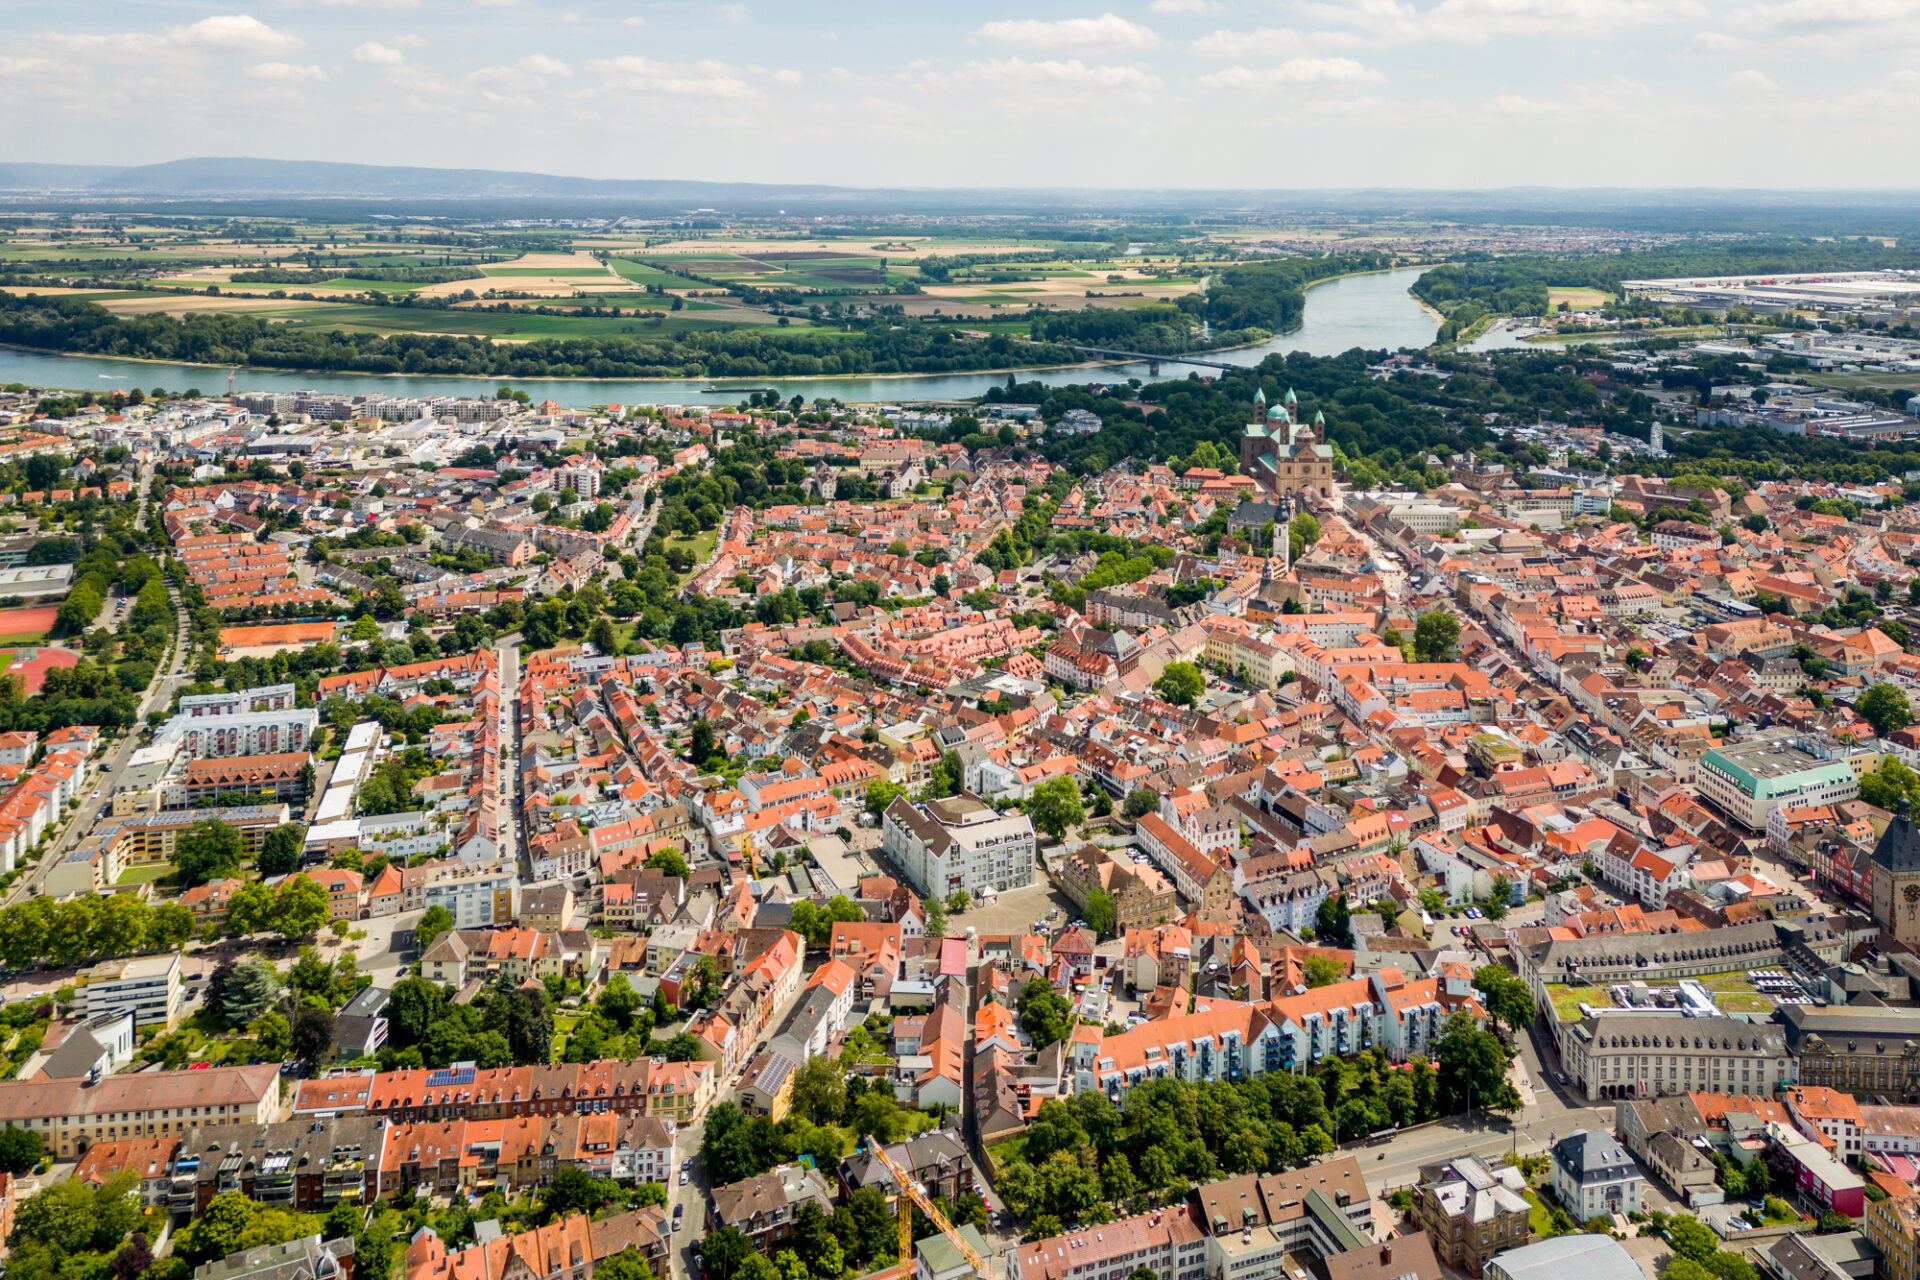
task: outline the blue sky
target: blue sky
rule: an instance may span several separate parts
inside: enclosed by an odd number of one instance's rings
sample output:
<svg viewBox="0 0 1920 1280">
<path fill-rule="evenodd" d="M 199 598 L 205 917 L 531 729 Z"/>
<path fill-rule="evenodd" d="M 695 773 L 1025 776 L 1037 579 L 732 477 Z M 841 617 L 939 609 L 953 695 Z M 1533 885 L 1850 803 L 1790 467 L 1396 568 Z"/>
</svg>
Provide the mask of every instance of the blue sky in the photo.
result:
<svg viewBox="0 0 1920 1280">
<path fill-rule="evenodd" d="M 927 186 L 1322 187 L 1654 186 L 1919 187 L 1920 0 L 1144 0 L 1130 4 L 781 2 L 616 4 L 560 0 L 0 0 L 8 40 L 0 46 L 0 159 L 133 164 L 203 154 L 524 169 L 589 176 Z"/>
</svg>

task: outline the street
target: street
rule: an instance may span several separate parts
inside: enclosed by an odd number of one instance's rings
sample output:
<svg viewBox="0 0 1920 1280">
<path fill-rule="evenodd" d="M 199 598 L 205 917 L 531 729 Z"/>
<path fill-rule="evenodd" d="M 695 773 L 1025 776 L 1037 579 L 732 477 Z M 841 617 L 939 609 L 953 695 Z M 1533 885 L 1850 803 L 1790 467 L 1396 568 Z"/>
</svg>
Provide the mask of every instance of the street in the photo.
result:
<svg viewBox="0 0 1920 1280">
<path fill-rule="evenodd" d="M 139 744 L 147 714 L 156 709 L 171 709 L 173 691 L 186 680 L 189 654 L 187 609 L 170 580 L 167 585 L 176 613 L 176 634 L 170 658 L 163 673 L 157 674 L 137 706 L 134 721 L 105 757 L 90 761 L 89 778 L 80 803 L 67 817 L 65 827 L 49 844 L 30 873 L 18 879 L 7 894 L 6 903 L 20 902 L 43 886 L 67 851 L 88 833 L 108 803 L 127 760 Z M 140 493 L 144 499 L 152 480 L 151 467 L 142 474 Z M 145 520 L 145 505 L 140 519 Z"/>
</svg>

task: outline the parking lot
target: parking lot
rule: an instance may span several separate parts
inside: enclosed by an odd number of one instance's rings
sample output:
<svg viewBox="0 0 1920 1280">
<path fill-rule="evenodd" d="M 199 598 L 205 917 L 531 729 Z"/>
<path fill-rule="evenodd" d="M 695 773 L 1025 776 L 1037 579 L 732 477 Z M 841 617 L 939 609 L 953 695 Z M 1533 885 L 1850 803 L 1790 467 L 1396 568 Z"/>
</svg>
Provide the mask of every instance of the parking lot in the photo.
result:
<svg viewBox="0 0 1920 1280">
<path fill-rule="evenodd" d="M 1031 931 L 1035 922 L 1047 917 L 1056 907 L 1061 912 L 1056 924 L 1078 916 L 1078 910 L 1066 895 L 1054 888 L 1050 880 L 1043 877 L 1031 885 L 999 894 L 993 902 L 973 902 L 963 913 L 949 915 L 949 935 L 960 935 L 971 927 L 980 935 L 1024 934 Z"/>
</svg>

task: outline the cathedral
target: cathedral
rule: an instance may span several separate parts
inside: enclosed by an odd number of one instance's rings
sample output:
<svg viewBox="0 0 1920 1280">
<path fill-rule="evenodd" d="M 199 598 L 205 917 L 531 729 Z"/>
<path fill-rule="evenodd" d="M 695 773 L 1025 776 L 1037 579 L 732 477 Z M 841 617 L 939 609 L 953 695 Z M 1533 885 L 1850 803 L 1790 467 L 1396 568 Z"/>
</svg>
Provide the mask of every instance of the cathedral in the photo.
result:
<svg viewBox="0 0 1920 1280">
<path fill-rule="evenodd" d="M 1239 469 L 1268 492 L 1302 501 L 1314 498 L 1331 500 L 1333 492 L 1333 449 L 1326 441 L 1324 417 L 1317 412 L 1310 428 L 1297 421 L 1297 404 L 1294 392 L 1289 389 L 1282 404 L 1267 411 L 1264 390 L 1258 390 L 1254 402 L 1256 420 L 1245 427 L 1240 443 Z"/>
</svg>

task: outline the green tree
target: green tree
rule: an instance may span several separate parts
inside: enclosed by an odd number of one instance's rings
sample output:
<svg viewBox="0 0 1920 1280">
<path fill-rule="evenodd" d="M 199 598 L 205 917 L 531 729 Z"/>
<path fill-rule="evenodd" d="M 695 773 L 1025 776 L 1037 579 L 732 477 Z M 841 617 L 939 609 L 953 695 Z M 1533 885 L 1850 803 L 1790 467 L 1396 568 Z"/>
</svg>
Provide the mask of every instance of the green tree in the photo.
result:
<svg viewBox="0 0 1920 1280">
<path fill-rule="evenodd" d="M 1205 679 L 1198 667 L 1191 663 L 1177 661 L 1168 664 L 1154 684 L 1155 689 L 1162 699 L 1174 705 L 1192 707 L 1205 692 Z"/>
<path fill-rule="evenodd" d="M 1882 737 L 1913 722 L 1913 715 L 1906 695 L 1894 685 L 1884 682 L 1874 684 L 1856 702 L 1855 709 L 1873 727 L 1875 734 Z"/>
<path fill-rule="evenodd" d="M 1344 894 L 1332 894 L 1322 900 L 1315 914 L 1315 939 L 1323 945 L 1341 948 L 1352 948 L 1353 942 L 1350 921 L 1350 912 Z"/>
<path fill-rule="evenodd" d="M 1460 632 L 1460 625 L 1456 616 L 1441 610 L 1434 610 L 1422 614 L 1416 624 L 1413 646 L 1415 661 L 1425 663 L 1441 663 L 1455 661 L 1455 650 Z"/>
<path fill-rule="evenodd" d="M 305 828 L 299 824 L 288 824 L 272 829 L 264 837 L 258 863 L 260 873 L 267 878 L 290 874 L 299 867 L 304 846 Z"/>
<path fill-rule="evenodd" d="M 0 1130 L 0 1169 L 17 1176 L 28 1173 L 36 1168 L 44 1153 L 44 1141 L 40 1133 L 25 1128 L 10 1126 Z"/>
<path fill-rule="evenodd" d="M 1436 1044 L 1440 1106 L 1449 1113 L 1466 1110 L 1469 1106 L 1477 1110 L 1510 1110 L 1519 1104 L 1517 1092 L 1506 1076 L 1511 1050 L 1494 1034 L 1480 1025 L 1473 1016 L 1463 1011 L 1450 1015 Z"/>
<path fill-rule="evenodd" d="M 289 941 L 311 938 L 325 926 L 330 916 L 330 902 L 327 891 L 317 881 L 301 874 L 282 881 L 275 895 L 273 930 Z"/>
<path fill-rule="evenodd" d="M 1127 819 L 1136 819 L 1157 811 L 1161 798 L 1158 793 L 1149 788 L 1141 787 L 1131 791 L 1126 797 L 1121 811 Z"/>
<path fill-rule="evenodd" d="M 1063 775 L 1047 780 L 1034 788 L 1027 808 L 1033 825 L 1058 843 L 1069 828 L 1084 823 L 1086 814 L 1077 785 L 1071 777 Z"/>
<path fill-rule="evenodd" d="M 1533 1018 L 1533 1001 L 1527 985 L 1511 971 L 1499 964 L 1486 964 L 1475 970 L 1473 984 L 1482 995 L 1482 1002 L 1496 1021 L 1516 1029 L 1526 1026 Z"/>
<path fill-rule="evenodd" d="M 221 1001 L 224 1020 L 228 1026 L 248 1025 L 280 1003 L 283 987 L 280 975 L 271 962 L 260 956 L 252 956 L 236 966 L 226 982 Z"/>
<path fill-rule="evenodd" d="M 1308 954 L 1304 966 L 1305 974 L 1309 988 L 1320 988 L 1341 980 L 1346 976 L 1346 966 L 1332 957 L 1313 954 Z"/>
<path fill-rule="evenodd" d="M 1035 1048 L 1042 1048 L 1065 1039 L 1072 1026 L 1071 1008 L 1047 980 L 1035 978 L 1022 987 L 1017 1003 L 1017 1012 L 1021 1027 L 1032 1038 Z"/>
<path fill-rule="evenodd" d="M 1691 1215 L 1675 1215 L 1668 1224 L 1665 1239 L 1677 1257 L 1703 1264 L 1718 1250 L 1718 1238 L 1714 1232 Z"/>
<path fill-rule="evenodd" d="M 562 1166 L 548 1186 L 541 1200 L 541 1211 L 546 1221 L 551 1222 L 570 1214 L 592 1214 L 614 1197 L 618 1189 L 611 1179 L 595 1177 L 579 1165 L 568 1164 Z"/>
<path fill-rule="evenodd" d="M 904 789 L 888 780 L 883 778 L 870 782 L 866 792 L 865 806 L 868 812 L 877 817 L 881 816 L 893 800 L 906 794 Z"/>
<path fill-rule="evenodd" d="M 704 716 L 695 720 L 690 733 L 688 750 L 686 758 L 689 762 L 697 766 L 703 766 L 718 753 L 716 740 L 712 727 Z"/>
<path fill-rule="evenodd" d="M 821 1055 L 808 1058 L 794 1074 L 792 1101 L 793 1109 L 816 1125 L 838 1124 L 847 1106 L 847 1092 L 844 1074 L 837 1060 Z"/>
<path fill-rule="evenodd" d="M 349 633 L 349 639 L 357 644 L 378 640 L 381 634 L 379 622 L 370 614 L 363 614 L 355 622 Z"/>
<path fill-rule="evenodd" d="M 1083 911 L 1083 919 L 1099 940 L 1107 940 L 1115 936 L 1116 917 L 1114 904 L 1111 895 L 1103 889 L 1094 889 L 1088 896 Z"/>
<path fill-rule="evenodd" d="M 444 907 L 437 904 L 426 909 L 413 932 L 414 947 L 423 954 L 439 936 L 451 930 L 455 923 L 451 913 Z"/>
<path fill-rule="evenodd" d="M 650 855 L 645 865 L 649 868 L 683 880 L 689 877 L 690 871 L 684 855 L 673 849 L 661 848 Z"/>
<path fill-rule="evenodd" d="M 261 1055 L 270 1059 L 285 1059 L 291 1051 L 291 1029 L 287 1019 L 278 1012 L 268 1011 L 255 1018 L 248 1026 L 248 1031 L 258 1044 Z"/>
<path fill-rule="evenodd" d="M 190 887 L 231 875 L 241 866 L 244 855 L 244 842 L 238 830 L 224 821 L 209 819 L 197 823 L 176 841 L 174 864 L 185 884 Z"/>
<path fill-rule="evenodd" d="M 1511 880 L 1504 875 L 1494 876 L 1484 911 L 1489 919 L 1497 921 L 1505 917 L 1509 909 L 1513 885 Z"/>
</svg>

